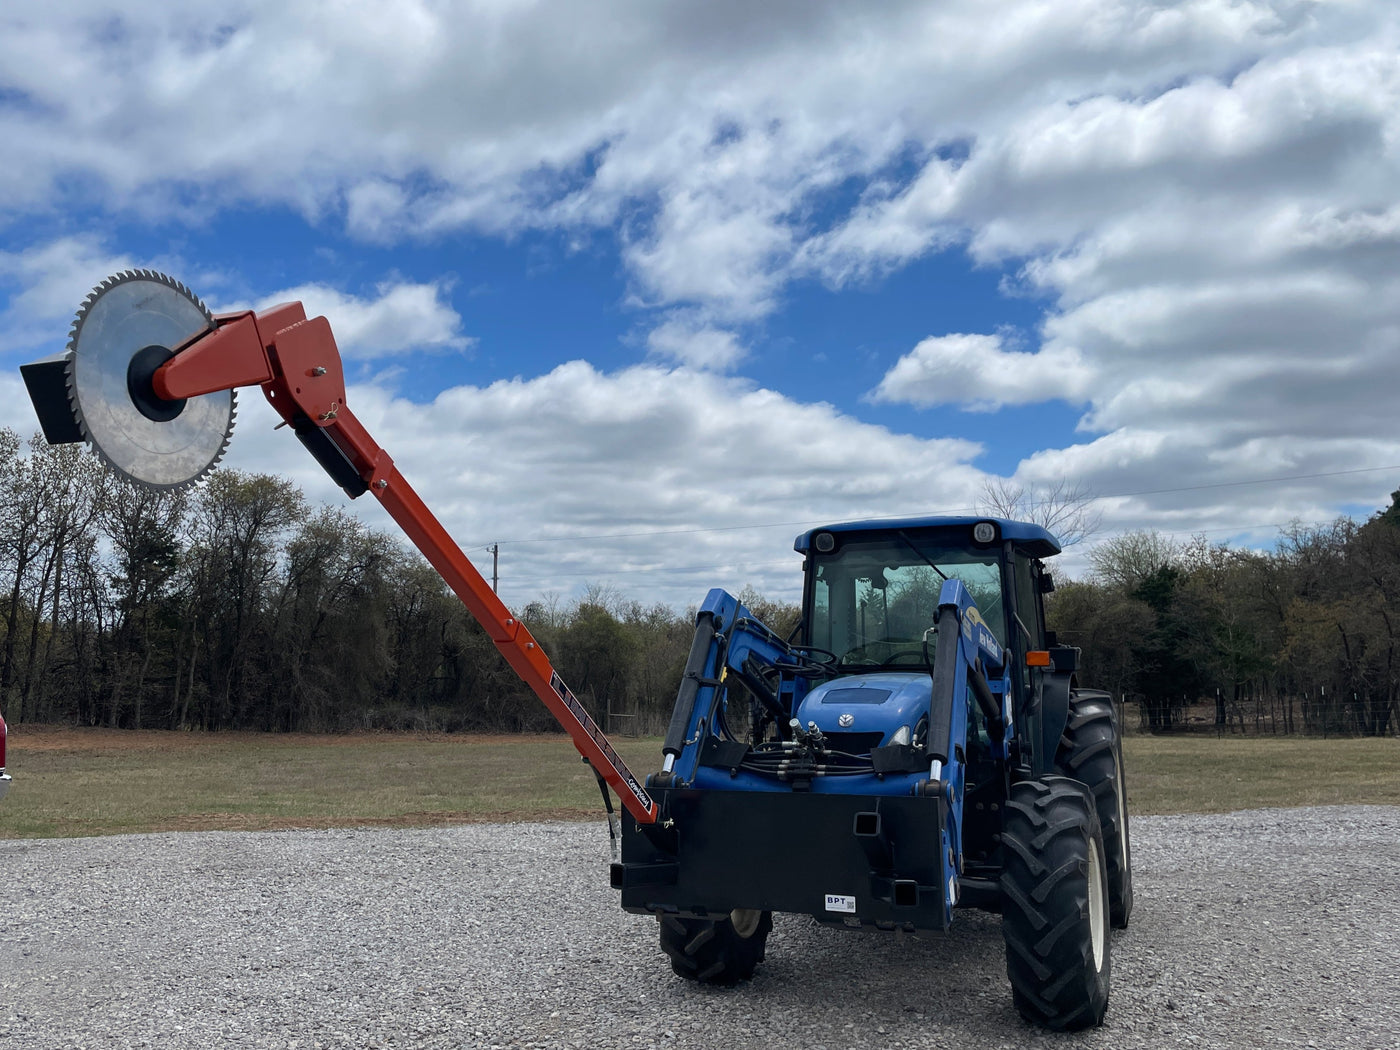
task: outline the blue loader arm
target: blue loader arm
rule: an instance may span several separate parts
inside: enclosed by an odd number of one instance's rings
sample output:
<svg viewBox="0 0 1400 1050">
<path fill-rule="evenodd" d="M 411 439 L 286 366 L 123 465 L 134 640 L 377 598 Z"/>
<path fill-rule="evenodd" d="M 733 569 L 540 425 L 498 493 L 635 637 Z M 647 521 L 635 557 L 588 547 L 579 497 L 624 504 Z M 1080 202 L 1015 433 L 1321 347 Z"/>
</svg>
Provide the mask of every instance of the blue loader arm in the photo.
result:
<svg viewBox="0 0 1400 1050">
<path fill-rule="evenodd" d="M 962 814 L 967 760 L 961 743 L 967 739 L 969 697 L 979 704 L 1002 753 L 1011 729 L 1005 677 L 1006 653 L 982 618 L 971 596 L 961 580 L 945 580 L 940 592 L 928 743 L 931 762 L 929 791 L 943 794 L 948 808 L 942 832 L 945 854 L 952 859 L 955 874 L 963 873 Z M 955 878 L 950 878 L 944 902 L 949 920 L 957 898 Z M 999 699 L 992 691 L 987 678 L 995 676 L 1001 694 Z"/>
<path fill-rule="evenodd" d="M 775 716 L 791 717 L 802 690 L 802 679 L 781 674 L 776 692 L 756 677 L 757 669 L 795 667 L 801 661 L 794 650 L 727 591 L 717 588 L 710 590 L 696 615 L 697 628 L 663 747 L 664 763 L 660 776 L 666 782 L 694 780 L 704 738 L 714 735 L 723 679 L 730 674 L 738 674 Z"/>
</svg>

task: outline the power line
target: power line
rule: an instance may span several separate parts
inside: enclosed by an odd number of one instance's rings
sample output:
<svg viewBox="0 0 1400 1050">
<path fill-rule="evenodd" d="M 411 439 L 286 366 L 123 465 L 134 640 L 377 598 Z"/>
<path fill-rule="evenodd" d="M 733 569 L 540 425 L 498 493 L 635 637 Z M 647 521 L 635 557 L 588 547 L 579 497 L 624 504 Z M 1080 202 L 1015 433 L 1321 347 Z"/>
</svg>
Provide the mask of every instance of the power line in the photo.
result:
<svg viewBox="0 0 1400 1050">
<path fill-rule="evenodd" d="M 1164 494 L 1250 485 L 1268 484 L 1302 480 L 1308 480 L 1374 472 L 1400 470 L 1400 465 L 1369 468 L 1357 468 L 1344 470 L 1226 482 L 1210 483 L 1188 486 L 1137 491 L 1089 497 L 1092 501 L 1149 495 Z"/>
<path fill-rule="evenodd" d="M 1279 523 L 1275 522 L 1247 525 L 1192 529 L 1158 529 L 1152 530 L 1165 535 L 1200 535 L 1224 533 L 1239 533 L 1254 532 L 1265 529 L 1283 529 L 1288 523 Z M 1326 522 L 1309 522 L 1304 524 L 1310 527 L 1317 525 L 1326 524 Z"/>
<path fill-rule="evenodd" d="M 510 544 L 576 542 L 585 541 L 644 538 L 677 535 L 704 534 L 786 527 L 799 527 L 829 524 L 831 517 L 816 519 L 721 526 L 647 530 L 638 532 L 557 536 L 553 537 L 524 537 L 497 541 Z M 1385 471 L 1400 471 L 1400 465 L 1391 465 L 1232 481 L 1103 494 L 1085 497 L 1085 503 L 1150 495 L 1170 494 L 1254 485 L 1261 485 L 1344 476 Z M 954 508 L 941 511 L 921 511 L 917 516 L 933 514 L 978 514 L 977 508 Z M 468 552 L 491 549 L 490 543 L 469 548 Z M 1029 507 L 1041 506 L 1054 501 L 1030 501 Z M 1228 531 L 1217 529 L 1197 531 Z"/>
<path fill-rule="evenodd" d="M 512 584 L 530 583 L 560 578 L 586 578 L 599 580 L 628 575 L 653 574 L 663 578 L 675 578 L 687 574 L 705 572 L 709 573 L 734 572 L 754 573 L 792 568 L 800 560 L 794 557 L 780 561 L 768 561 L 736 567 L 732 564 L 696 566 L 678 566 L 660 565 L 645 568 L 556 572 L 512 577 Z M 1282 529 L 1292 522 L 1271 522 L 1198 529 L 1166 529 L 1156 530 L 1167 536 L 1185 535 L 1190 536 L 1225 533 L 1237 534 L 1268 529 Z M 1302 522 L 1303 526 L 1314 527 L 1329 524 L 1331 519 L 1324 521 Z"/>
<path fill-rule="evenodd" d="M 800 559 L 795 556 L 781 562 L 773 561 L 742 566 L 724 565 L 676 567 L 664 565 L 638 569 L 623 569 L 595 571 L 558 572 L 529 576 L 512 576 L 510 583 L 516 583 L 563 578 L 587 577 L 600 579 L 623 575 L 648 574 L 658 574 L 666 576 L 677 576 L 688 573 L 734 571 L 753 572 L 790 567 L 800 564 Z"/>
<path fill-rule="evenodd" d="M 515 544 L 568 542 L 573 543 L 583 541 L 637 538 L 704 533 L 714 533 L 784 527 L 796 527 L 825 524 L 830 521 L 830 517 L 803 521 L 773 522 L 741 525 L 650 530 L 625 533 L 572 535 L 552 537 L 530 537 L 500 540 L 499 542 Z M 468 549 L 472 551 L 489 549 L 489 545 L 479 545 Z"/>
</svg>

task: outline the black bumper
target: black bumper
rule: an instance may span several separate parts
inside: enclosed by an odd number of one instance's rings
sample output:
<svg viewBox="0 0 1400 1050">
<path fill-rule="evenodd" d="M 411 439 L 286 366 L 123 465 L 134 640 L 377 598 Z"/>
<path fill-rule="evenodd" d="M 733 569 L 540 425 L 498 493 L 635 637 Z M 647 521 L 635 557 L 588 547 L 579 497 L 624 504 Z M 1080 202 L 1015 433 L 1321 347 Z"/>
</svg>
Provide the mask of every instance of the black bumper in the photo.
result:
<svg viewBox="0 0 1400 1050">
<path fill-rule="evenodd" d="M 699 918 L 723 915 L 738 907 L 811 915 L 823 922 L 914 929 L 944 929 L 947 925 L 944 897 L 949 873 L 940 845 L 944 811 L 937 797 L 851 795 L 652 788 L 661 809 L 659 824 L 643 827 L 624 819 L 621 863 L 612 865 L 612 885 L 621 891 L 623 908 L 632 912 L 667 912 Z"/>
</svg>

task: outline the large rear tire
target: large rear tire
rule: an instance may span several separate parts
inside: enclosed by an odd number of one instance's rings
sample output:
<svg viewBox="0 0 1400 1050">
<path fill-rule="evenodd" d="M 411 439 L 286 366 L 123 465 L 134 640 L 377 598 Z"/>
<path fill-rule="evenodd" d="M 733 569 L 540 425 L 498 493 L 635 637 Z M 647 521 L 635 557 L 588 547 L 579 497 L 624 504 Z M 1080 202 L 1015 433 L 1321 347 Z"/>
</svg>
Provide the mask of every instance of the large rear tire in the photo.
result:
<svg viewBox="0 0 1400 1050">
<path fill-rule="evenodd" d="M 1008 972 L 1016 1008 L 1028 1021 L 1056 1030 L 1077 1030 L 1101 1024 L 1107 1007 L 1110 976 L 1108 894 L 1102 835 L 1092 797 L 1081 782 L 1050 776 L 1013 785 L 1003 815 L 1004 870 L 1001 877 L 1003 924 Z"/>
<path fill-rule="evenodd" d="M 687 919 L 672 915 L 659 915 L 661 948 L 670 958 L 674 972 L 684 978 L 706 984 L 729 985 L 751 978 L 758 963 L 763 960 L 767 938 L 772 928 L 772 912 L 753 909 L 736 909 L 724 920 Z"/>
<path fill-rule="evenodd" d="M 1111 925 L 1117 929 L 1127 928 L 1133 907 L 1133 889 L 1127 799 L 1121 736 L 1111 695 L 1097 690 L 1076 690 L 1071 694 L 1068 720 L 1056 755 L 1056 772 L 1087 785 L 1093 797 L 1103 837 L 1108 879 Z"/>
</svg>

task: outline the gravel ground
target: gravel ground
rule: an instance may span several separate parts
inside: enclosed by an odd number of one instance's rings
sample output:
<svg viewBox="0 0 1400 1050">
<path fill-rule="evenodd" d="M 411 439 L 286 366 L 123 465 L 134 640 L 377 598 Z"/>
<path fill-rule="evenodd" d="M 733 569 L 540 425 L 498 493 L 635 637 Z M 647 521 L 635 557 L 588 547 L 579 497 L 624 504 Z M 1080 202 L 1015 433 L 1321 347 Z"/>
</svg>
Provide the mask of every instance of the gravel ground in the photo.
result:
<svg viewBox="0 0 1400 1050">
<path fill-rule="evenodd" d="M 837 932 L 794 917 L 779 917 L 756 979 L 732 991 L 697 987 L 674 978 L 656 946 L 655 921 L 622 913 L 606 883 L 607 839 L 600 824 L 484 825 L 434 829 L 167 834 L 72 840 L 0 841 L 0 1047 L 17 1050 L 81 1047 L 573 1047 L 960 1048 L 1319 1047 L 1400 1048 L 1400 807 L 1334 807 L 1134 820 L 1137 903 L 1131 929 L 1113 935 L 1113 990 L 1106 1025 L 1094 1032 L 1054 1036 L 1025 1026 L 1010 1004 L 998 918 L 966 911 L 949 934 L 916 937 Z"/>
</svg>

